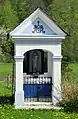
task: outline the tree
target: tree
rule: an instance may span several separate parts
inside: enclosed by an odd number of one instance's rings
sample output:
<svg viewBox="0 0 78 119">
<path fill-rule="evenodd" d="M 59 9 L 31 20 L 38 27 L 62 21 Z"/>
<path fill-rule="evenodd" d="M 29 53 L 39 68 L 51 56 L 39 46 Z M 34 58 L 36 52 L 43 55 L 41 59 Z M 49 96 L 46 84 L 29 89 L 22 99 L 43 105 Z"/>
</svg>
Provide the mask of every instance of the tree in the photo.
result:
<svg viewBox="0 0 78 119">
<path fill-rule="evenodd" d="M 12 39 L 8 39 L 4 41 L 3 41 L 1 46 L 2 50 L 2 53 L 5 55 L 6 59 L 5 57 L 6 62 L 11 62 L 13 58 L 14 54 L 14 43 Z"/>
<path fill-rule="evenodd" d="M 58 22 L 58 23 L 64 30 L 68 32 L 70 36 L 66 38 L 63 42 L 62 47 L 62 53 L 65 61 L 66 60 L 68 61 L 66 62 L 71 62 L 75 60 L 75 57 L 77 62 L 77 47 L 78 33 L 78 2 L 77 0 L 0 0 L 0 24 L 1 28 L 3 28 L 7 33 L 12 30 L 15 26 L 25 19 L 25 17 L 28 17 L 35 9 L 39 7 L 41 8 L 49 14 L 51 18 Z M 3 35 L 1 32 L 0 37 L 0 39 Z"/>
<path fill-rule="evenodd" d="M 1 46 L 3 41 L 6 40 L 7 36 L 7 33 L 4 28 L 0 27 L 0 46 Z"/>
<path fill-rule="evenodd" d="M 76 33 L 77 23 L 76 24 L 74 16 L 75 14 L 75 9 L 73 4 L 75 3 L 71 0 L 68 1 L 64 0 L 60 0 L 56 1 L 58 0 L 54 0 L 51 2 L 53 3 L 49 5 L 48 8 L 48 12 L 51 17 L 56 21 L 59 22 L 56 24 L 59 24 L 66 32 L 67 30 L 67 32 L 70 36 L 66 38 L 63 42 L 62 47 L 62 52 L 63 56 L 67 57 L 67 58 L 69 62 L 74 61 L 73 46 L 74 43 L 76 39 L 75 40 L 76 36 L 75 38 Z"/>
<path fill-rule="evenodd" d="M 11 61 L 13 54 L 13 44 L 12 40 L 8 39 L 10 40 L 7 40 L 7 34 L 17 25 L 19 20 L 17 16 L 15 11 L 13 10 L 9 1 L 10 0 L 5 0 L 1 3 L 0 7 L 1 11 L 0 12 L 1 15 L 0 22 L 1 27 L 0 32 L 0 45 L 1 57 L 3 53 L 5 55 L 5 59 L 7 59 L 7 61 Z M 1 12 L 2 10 L 2 14 Z"/>
<path fill-rule="evenodd" d="M 10 0 L 10 1 L 12 5 L 12 7 L 16 12 L 19 19 L 19 23 L 23 21 L 29 14 L 29 0 Z"/>
<path fill-rule="evenodd" d="M 9 1 L 7 0 L 5 0 L 3 7 L 3 8 L 2 21 L 3 19 L 2 25 L 4 25 L 6 29 L 8 28 L 10 32 L 18 23 L 18 21 L 19 21 L 15 11 L 13 10 Z"/>
<path fill-rule="evenodd" d="M 29 0 L 29 14 L 30 14 L 38 8 L 40 8 L 44 10 L 45 12 L 46 10 L 46 5 L 44 1 L 45 0 Z"/>
</svg>

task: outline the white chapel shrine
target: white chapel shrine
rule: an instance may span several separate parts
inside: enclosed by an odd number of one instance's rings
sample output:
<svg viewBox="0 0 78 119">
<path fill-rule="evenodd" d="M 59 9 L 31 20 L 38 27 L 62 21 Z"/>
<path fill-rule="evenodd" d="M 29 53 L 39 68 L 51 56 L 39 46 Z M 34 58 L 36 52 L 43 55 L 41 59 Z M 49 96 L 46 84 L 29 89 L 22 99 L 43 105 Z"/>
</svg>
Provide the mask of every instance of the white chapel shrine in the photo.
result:
<svg viewBox="0 0 78 119">
<path fill-rule="evenodd" d="M 61 52 L 61 45 L 63 38 L 64 40 L 67 34 L 52 20 L 39 8 L 35 11 L 19 25 L 12 31 L 10 33 L 11 37 L 14 39 L 15 57 L 14 55 L 15 61 L 15 104 L 16 108 L 20 108 L 32 103 L 33 104 L 50 104 L 55 105 L 60 101 L 62 100 L 61 91 L 61 61 L 62 57 Z"/>
</svg>

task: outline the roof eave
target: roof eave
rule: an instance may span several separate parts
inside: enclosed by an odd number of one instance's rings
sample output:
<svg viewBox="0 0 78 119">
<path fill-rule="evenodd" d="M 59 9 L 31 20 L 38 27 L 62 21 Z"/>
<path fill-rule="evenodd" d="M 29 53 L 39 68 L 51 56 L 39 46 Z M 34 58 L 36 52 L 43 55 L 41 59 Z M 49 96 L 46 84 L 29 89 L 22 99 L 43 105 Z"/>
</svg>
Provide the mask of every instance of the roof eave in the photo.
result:
<svg viewBox="0 0 78 119">
<path fill-rule="evenodd" d="M 40 35 L 42 36 L 38 35 L 33 36 L 35 35 L 28 35 L 30 36 L 26 35 L 12 35 L 12 38 L 15 39 L 20 39 L 18 40 L 23 39 L 34 39 L 32 38 L 37 39 L 44 39 L 42 38 L 48 39 L 46 38 L 51 39 L 65 39 L 65 36 L 61 35 L 46 35 L 44 36 Z"/>
</svg>

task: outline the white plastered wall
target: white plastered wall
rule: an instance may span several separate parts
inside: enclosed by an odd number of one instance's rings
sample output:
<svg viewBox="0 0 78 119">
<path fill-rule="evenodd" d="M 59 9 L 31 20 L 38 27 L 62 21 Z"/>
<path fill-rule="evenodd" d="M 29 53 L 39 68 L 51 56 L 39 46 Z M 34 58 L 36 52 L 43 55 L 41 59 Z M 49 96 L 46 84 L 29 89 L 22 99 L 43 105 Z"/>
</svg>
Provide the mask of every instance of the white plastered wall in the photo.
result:
<svg viewBox="0 0 78 119">
<path fill-rule="evenodd" d="M 48 73 L 45 73 L 45 76 L 52 76 L 52 56 L 61 56 L 61 43 L 60 43 L 56 41 L 55 42 L 53 41 L 49 41 L 49 43 L 47 38 L 45 42 L 44 40 L 46 39 L 38 40 L 33 40 L 33 38 L 31 42 L 31 39 L 26 40 L 28 39 L 25 40 L 21 39 L 22 40 L 16 40 L 15 43 L 15 56 L 24 56 L 24 52 L 25 53 L 28 51 L 36 49 L 41 49 L 48 52 Z"/>
<path fill-rule="evenodd" d="M 25 52 L 26 52 L 30 50 L 38 49 L 42 49 L 50 52 L 55 56 L 61 56 L 61 43 L 57 41 L 53 42 L 55 41 L 51 41 L 49 42 L 47 38 L 47 40 L 43 39 L 43 40 L 39 42 L 40 41 L 35 40 L 31 39 L 33 40 L 26 40 L 28 39 L 24 40 L 20 39 L 22 40 L 16 40 L 15 43 L 15 55 L 18 56 L 23 56 Z"/>
<path fill-rule="evenodd" d="M 25 53 L 28 51 L 36 49 L 41 49 L 47 51 L 48 51 L 48 73 L 51 77 L 52 75 L 52 80 L 53 84 L 52 89 L 52 100 L 53 104 L 55 104 L 59 101 L 57 99 L 61 98 L 61 94 L 58 94 L 58 91 L 57 90 L 59 90 L 61 91 L 61 86 L 60 88 L 61 82 L 61 59 L 60 61 L 61 57 L 61 42 L 58 42 L 58 38 L 56 42 L 55 38 L 54 40 L 50 39 L 52 40 L 45 39 L 47 40 L 43 39 L 39 39 L 41 40 L 35 39 L 37 40 L 31 39 L 33 40 L 29 39 L 28 40 L 26 39 L 22 39 L 18 40 L 19 39 L 15 40 L 15 58 L 16 56 L 18 60 L 19 58 L 19 62 L 17 59 L 16 64 L 16 78 L 17 76 L 16 82 L 17 80 L 16 85 L 16 87 L 17 91 L 16 91 L 15 95 L 16 94 L 15 100 L 16 100 L 15 104 L 18 105 L 21 104 L 20 105 L 24 104 L 22 103 L 24 101 L 24 96 L 23 94 L 25 93 L 19 94 L 22 92 L 23 88 L 23 82 L 22 84 L 23 80 L 23 70 L 22 70 L 20 74 L 20 70 L 21 68 L 23 69 L 23 60 L 22 60 L 24 56 L 24 52 Z M 20 65 L 21 67 L 19 68 L 19 72 L 17 68 L 20 63 L 22 65 Z M 20 100 L 19 104 L 18 103 L 18 98 L 20 98 Z M 19 82 L 18 78 L 22 79 L 22 82 L 20 79 L 20 82 Z M 17 88 L 18 88 L 22 87 L 21 90 L 17 89 Z M 20 83 L 19 85 L 20 85 L 20 87 L 19 86 L 18 87 L 18 83 Z M 56 90 L 56 87 L 58 87 L 58 89 Z M 20 97 L 20 95 L 22 95 L 21 99 Z M 20 61 L 21 58 L 21 63 Z M 17 96 L 18 94 L 19 96 Z M 22 100 L 22 102 L 20 101 Z M 19 76 L 20 75 L 20 78 Z"/>
</svg>

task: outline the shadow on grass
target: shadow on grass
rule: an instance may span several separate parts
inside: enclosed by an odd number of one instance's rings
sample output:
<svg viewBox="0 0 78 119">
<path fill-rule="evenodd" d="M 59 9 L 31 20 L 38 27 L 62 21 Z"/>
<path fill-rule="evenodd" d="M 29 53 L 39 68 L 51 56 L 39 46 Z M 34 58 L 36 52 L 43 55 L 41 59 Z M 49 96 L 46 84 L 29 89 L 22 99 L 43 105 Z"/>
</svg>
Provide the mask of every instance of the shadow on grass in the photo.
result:
<svg viewBox="0 0 78 119">
<path fill-rule="evenodd" d="M 14 95 L 10 96 L 0 96 L 0 103 L 3 107 L 5 104 L 11 104 L 11 106 L 14 102 Z"/>
<path fill-rule="evenodd" d="M 64 108 L 64 112 L 70 112 L 70 113 L 74 112 L 78 113 L 78 99 L 73 99 L 75 100 L 65 101 L 60 102 L 60 106 Z"/>
</svg>

